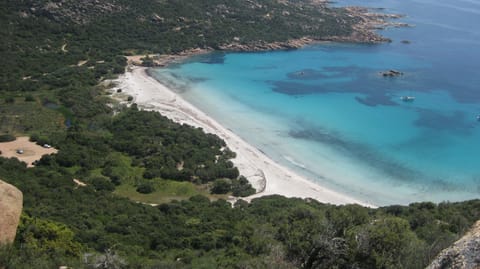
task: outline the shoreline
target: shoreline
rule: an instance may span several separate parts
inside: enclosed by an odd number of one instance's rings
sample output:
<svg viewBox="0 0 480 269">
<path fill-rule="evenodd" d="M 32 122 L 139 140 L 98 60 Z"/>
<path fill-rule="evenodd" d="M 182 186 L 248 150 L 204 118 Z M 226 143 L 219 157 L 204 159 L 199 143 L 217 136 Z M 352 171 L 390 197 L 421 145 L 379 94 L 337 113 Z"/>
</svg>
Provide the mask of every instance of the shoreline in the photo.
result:
<svg viewBox="0 0 480 269">
<path fill-rule="evenodd" d="M 262 196 L 273 195 L 280 195 L 288 197 L 311 198 L 323 203 L 339 204 L 358 204 L 370 207 L 376 206 L 322 186 L 308 180 L 287 168 L 277 163 L 255 147 L 249 144 L 230 130 L 185 100 L 176 93 L 148 74 L 147 67 L 128 67 L 126 73 L 121 75 L 115 81 L 116 87 L 112 88 L 114 99 L 116 94 L 116 89 L 122 89 L 122 95 L 126 94 L 133 97 L 132 103 L 136 103 L 140 109 L 156 111 L 178 123 L 202 128 L 205 132 L 215 134 L 225 141 L 228 147 L 238 155 L 232 161 L 239 170 L 257 190 L 257 193 L 249 197 L 239 198 L 248 201 Z"/>
</svg>

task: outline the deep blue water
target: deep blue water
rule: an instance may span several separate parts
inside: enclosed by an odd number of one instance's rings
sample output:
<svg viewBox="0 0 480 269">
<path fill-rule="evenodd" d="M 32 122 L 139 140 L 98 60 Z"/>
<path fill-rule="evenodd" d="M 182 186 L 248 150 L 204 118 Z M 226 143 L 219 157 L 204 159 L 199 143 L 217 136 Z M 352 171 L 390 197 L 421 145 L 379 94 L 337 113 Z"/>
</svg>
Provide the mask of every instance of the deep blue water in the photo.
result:
<svg viewBox="0 0 480 269">
<path fill-rule="evenodd" d="M 424 200 L 451 201 L 480 198 L 480 123 L 476 118 L 480 110 L 480 0 L 461 0 L 454 3 L 444 0 L 419 0 L 415 1 L 339 1 L 336 5 L 358 5 L 385 8 L 384 12 L 406 14 L 400 21 L 410 23 L 415 27 L 386 29 L 380 33 L 391 38 L 394 42 L 379 45 L 339 44 L 314 45 L 300 50 L 262 53 L 214 53 L 194 58 L 184 64 L 156 70 L 156 76 L 171 87 L 177 90 L 188 100 L 276 160 L 310 179 L 363 200 L 378 204 L 405 203 Z M 403 72 L 402 76 L 391 78 L 381 77 L 380 72 L 394 68 Z M 400 96 L 416 96 L 415 102 L 402 102 Z M 403 44 L 401 40 L 409 40 L 411 44 Z"/>
</svg>

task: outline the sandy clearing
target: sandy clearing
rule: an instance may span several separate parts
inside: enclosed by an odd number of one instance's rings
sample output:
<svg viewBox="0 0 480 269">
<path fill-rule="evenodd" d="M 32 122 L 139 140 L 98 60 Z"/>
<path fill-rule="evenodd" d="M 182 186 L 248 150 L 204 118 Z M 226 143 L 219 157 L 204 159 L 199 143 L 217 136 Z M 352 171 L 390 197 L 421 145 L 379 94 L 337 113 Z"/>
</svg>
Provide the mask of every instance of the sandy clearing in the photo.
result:
<svg viewBox="0 0 480 269">
<path fill-rule="evenodd" d="M 141 59 L 146 57 L 149 56 L 147 57 L 154 59 L 152 58 L 156 58 L 160 55 L 154 54 L 150 54 L 148 55 L 139 55 L 125 56 L 127 59 L 127 63 L 130 64 L 136 65 L 140 65 L 142 64 L 142 60 Z"/>
<path fill-rule="evenodd" d="M 45 148 L 36 144 L 36 143 L 29 141 L 29 137 L 18 137 L 15 141 L 7 142 L 0 143 L 0 150 L 1 152 L 0 157 L 9 158 L 15 157 L 21 161 L 26 163 L 27 167 L 31 167 L 35 166 L 32 163 L 40 159 L 43 155 L 57 153 L 58 151 L 53 148 Z M 17 153 L 17 150 L 23 150 L 23 154 Z"/>
</svg>

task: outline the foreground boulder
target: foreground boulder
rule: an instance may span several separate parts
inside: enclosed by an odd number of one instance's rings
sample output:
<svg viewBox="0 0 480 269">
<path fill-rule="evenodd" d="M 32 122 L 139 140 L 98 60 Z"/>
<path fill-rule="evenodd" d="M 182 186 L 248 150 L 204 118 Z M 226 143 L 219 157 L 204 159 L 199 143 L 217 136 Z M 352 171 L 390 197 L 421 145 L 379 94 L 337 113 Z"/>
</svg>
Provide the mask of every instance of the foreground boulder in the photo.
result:
<svg viewBox="0 0 480 269">
<path fill-rule="evenodd" d="M 464 236 L 448 248 L 443 250 L 427 268 L 428 269 L 441 269 L 445 268 L 460 269 L 476 269 L 480 268 L 480 221 L 477 221 L 471 230 Z"/>
<path fill-rule="evenodd" d="M 5 244 L 11 243 L 14 241 L 22 210 L 23 202 L 23 196 L 22 192 L 12 185 L 11 185 L 0 180 L 0 245 Z"/>
</svg>

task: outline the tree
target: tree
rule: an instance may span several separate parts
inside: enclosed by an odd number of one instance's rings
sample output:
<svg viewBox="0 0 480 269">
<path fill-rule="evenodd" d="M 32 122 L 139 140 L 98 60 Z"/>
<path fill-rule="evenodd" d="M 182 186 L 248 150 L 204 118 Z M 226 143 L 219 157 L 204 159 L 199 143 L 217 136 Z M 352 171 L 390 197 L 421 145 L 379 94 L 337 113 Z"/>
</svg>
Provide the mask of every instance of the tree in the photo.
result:
<svg viewBox="0 0 480 269">
<path fill-rule="evenodd" d="M 6 142 L 15 141 L 16 139 L 16 137 L 10 134 L 1 134 L 0 137 L 0 142 Z"/>
<path fill-rule="evenodd" d="M 86 262 L 86 264 L 90 265 L 94 268 L 105 269 L 117 269 L 126 268 L 127 264 L 124 259 L 119 256 L 116 252 L 110 249 L 106 249 L 103 254 L 97 255 L 90 254 L 86 254 L 84 258 Z"/>
<path fill-rule="evenodd" d="M 142 66 L 149 67 L 153 67 L 155 63 L 154 62 L 152 58 L 147 55 L 146 57 L 142 58 L 141 57 L 142 65 Z"/>
<path fill-rule="evenodd" d="M 237 197 L 244 197 L 249 196 L 255 194 L 256 191 L 244 176 L 240 176 L 239 179 L 236 179 L 232 180 L 232 194 Z"/>
<path fill-rule="evenodd" d="M 154 192 L 155 190 L 155 188 L 152 183 L 148 182 L 144 182 L 140 184 L 139 184 L 136 190 L 137 190 L 137 192 L 144 194 L 148 194 Z"/>
<path fill-rule="evenodd" d="M 352 230 L 348 232 L 349 243 L 354 253 L 355 260 L 360 262 L 362 268 L 423 268 L 422 256 L 425 251 L 425 245 L 423 241 L 419 240 L 415 234 L 411 230 L 407 220 L 396 217 L 384 217 L 373 221 L 367 224 L 353 228 Z"/>
<path fill-rule="evenodd" d="M 33 95 L 29 94 L 25 96 L 25 101 L 27 102 L 31 102 L 35 101 L 35 97 L 34 99 Z"/>
<path fill-rule="evenodd" d="M 224 194 L 228 193 L 231 189 L 231 182 L 227 179 L 216 179 L 213 183 L 212 190 L 211 188 L 211 193 L 216 194 Z"/>
<path fill-rule="evenodd" d="M 22 243 L 25 248 L 27 248 L 44 253 L 50 253 L 50 255 L 66 255 L 75 257 L 79 257 L 82 250 L 81 244 L 75 241 L 73 231 L 64 224 L 38 218 L 34 218 L 24 214 L 21 219 L 18 232 L 19 236 L 16 240 Z"/>
<path fill-rule="evenodd" d="M 87 180 L 87 181 L 92 184 L 96 191 L 112 191 L 115 189 L 115 185 L 109 180 L 102 177 L 96 177 L 92 178 Z"/>
</svg>

